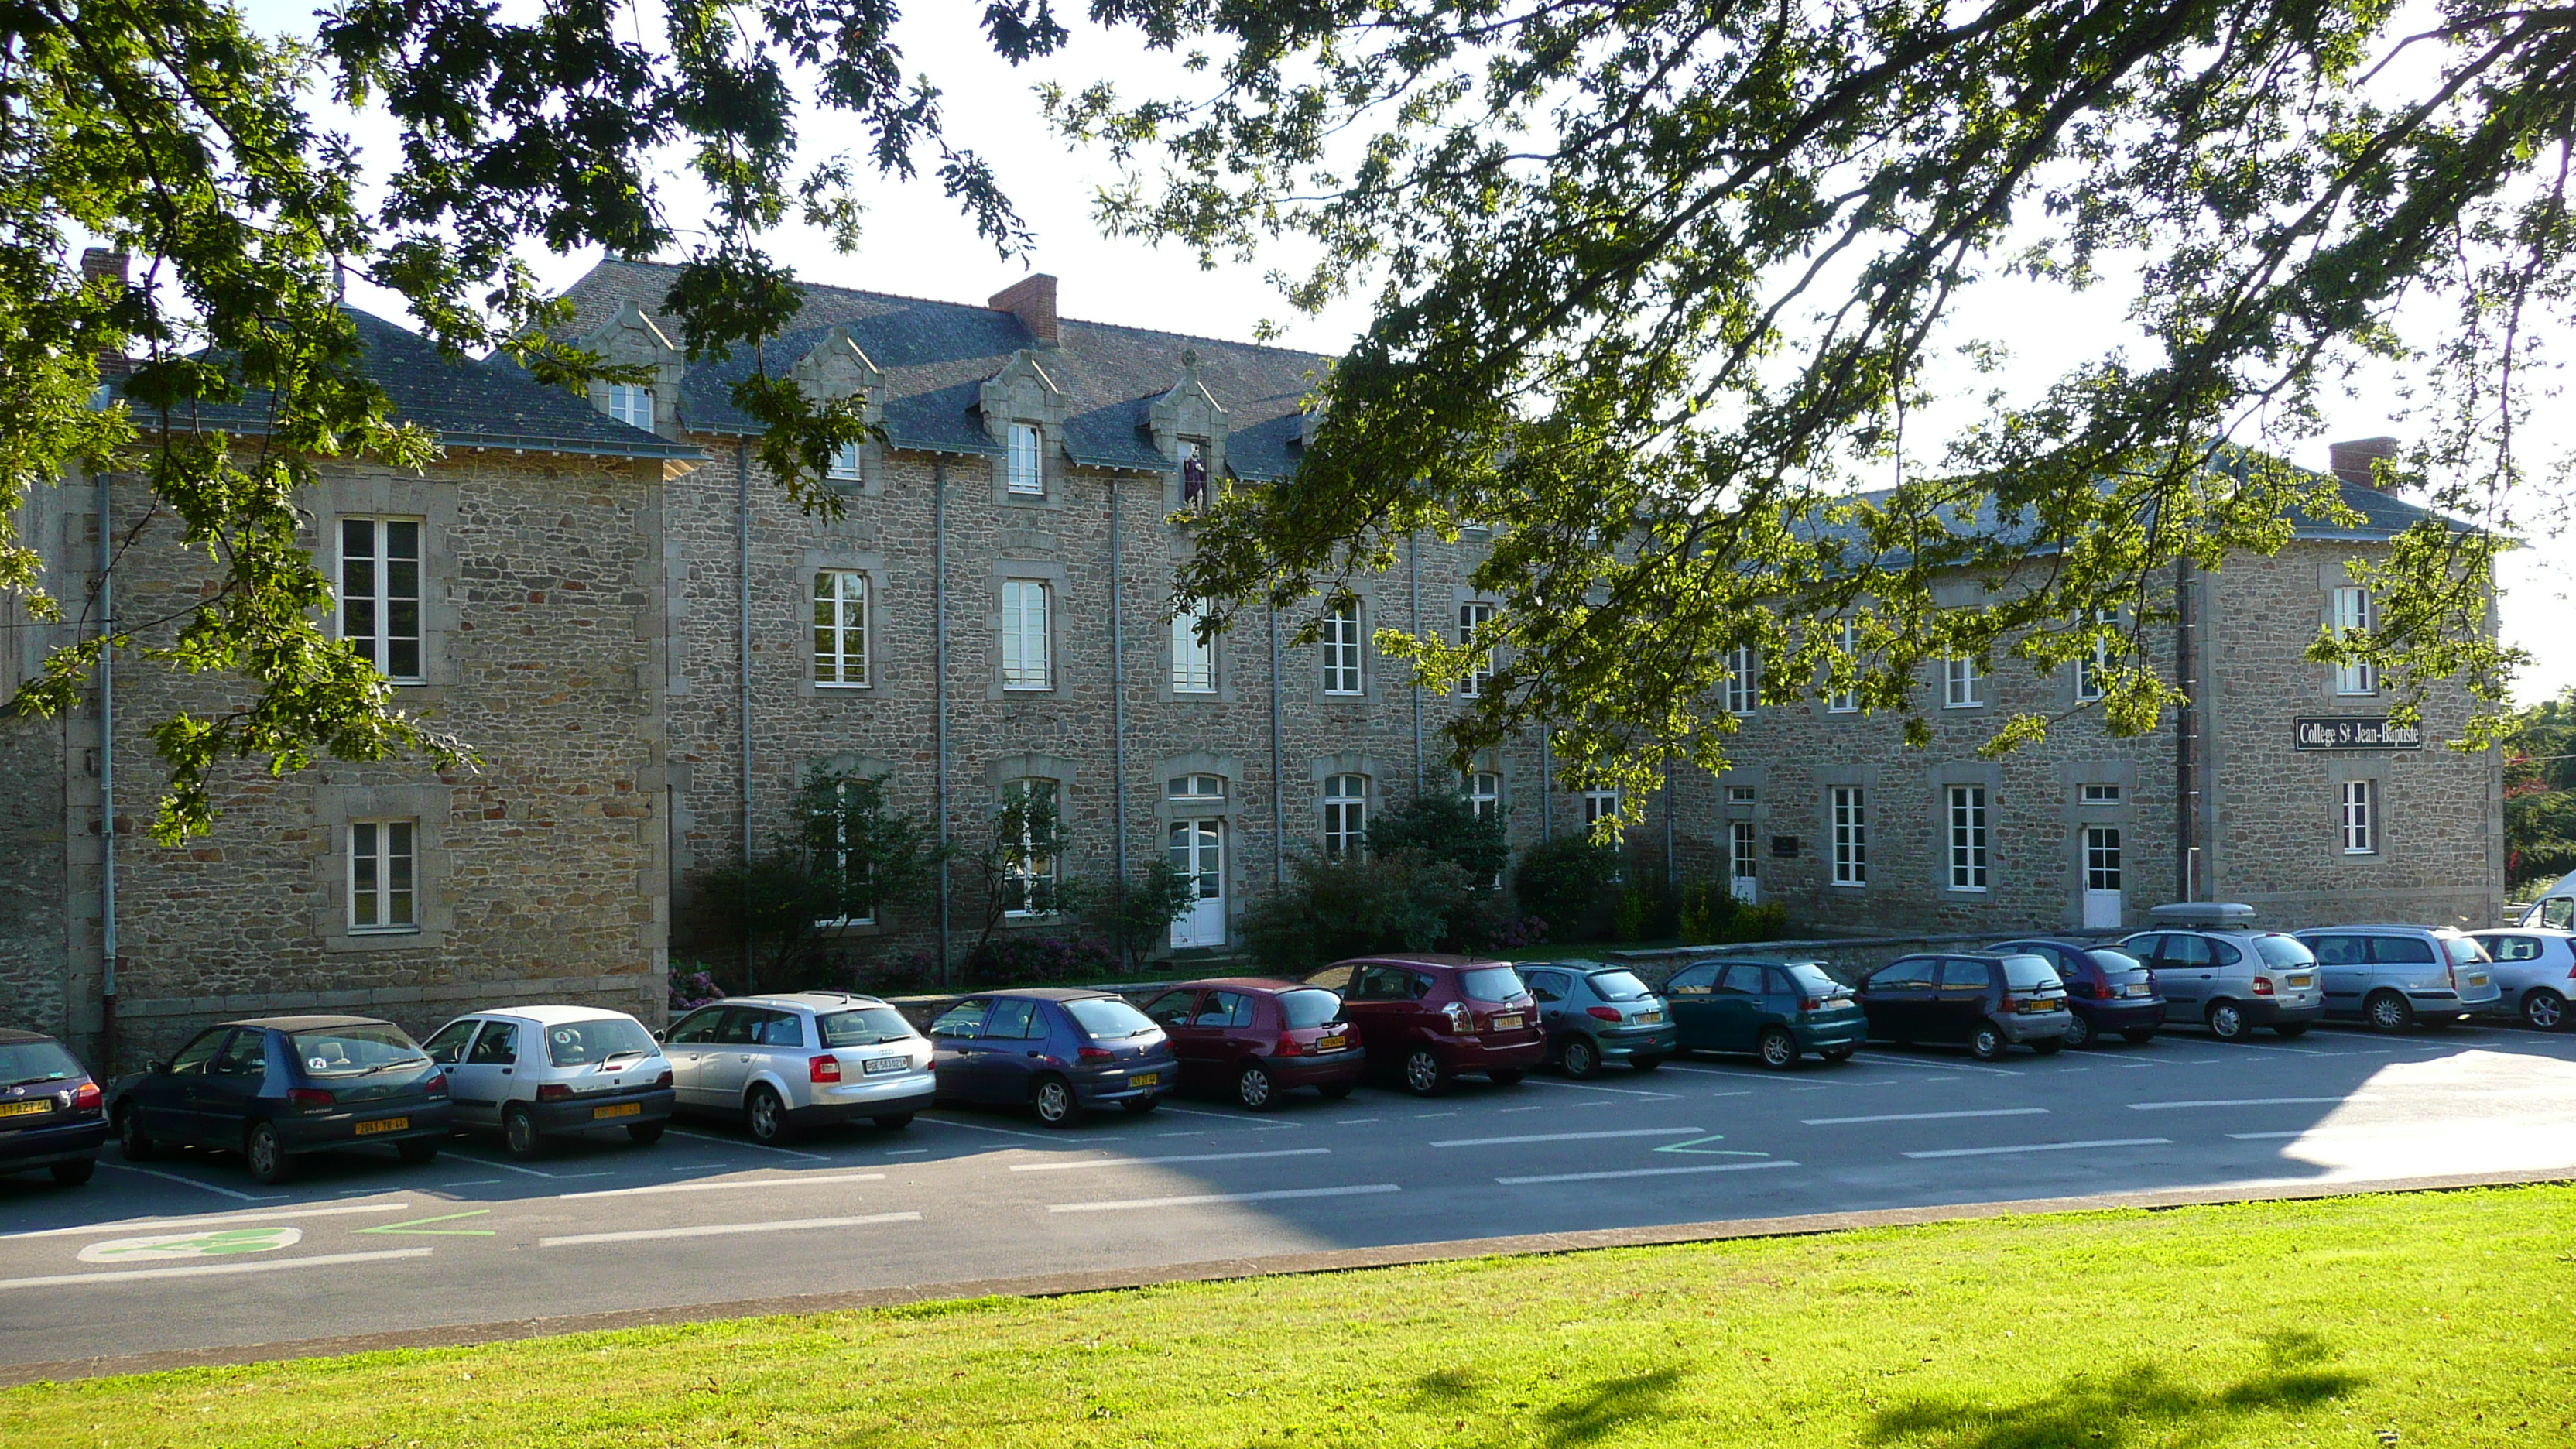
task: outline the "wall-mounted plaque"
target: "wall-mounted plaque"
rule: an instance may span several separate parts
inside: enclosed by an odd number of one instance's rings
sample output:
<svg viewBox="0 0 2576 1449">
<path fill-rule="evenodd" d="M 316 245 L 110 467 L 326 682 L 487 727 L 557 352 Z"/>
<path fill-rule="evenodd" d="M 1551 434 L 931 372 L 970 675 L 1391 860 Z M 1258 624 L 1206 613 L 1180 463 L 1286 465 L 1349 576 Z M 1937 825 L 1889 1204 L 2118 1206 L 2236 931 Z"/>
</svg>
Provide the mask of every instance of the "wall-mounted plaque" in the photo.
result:
<svg viewBox="0 0 2576 1449">
<path fill-rule="evenodd" d="M 2294 749 L 2300 751 L 2345 750 L 2419 750 L 2424 747 L 2421 725 L 2394 725 L 2385 717 L 2295 718 L 2294 723 Z"/>
</svg>

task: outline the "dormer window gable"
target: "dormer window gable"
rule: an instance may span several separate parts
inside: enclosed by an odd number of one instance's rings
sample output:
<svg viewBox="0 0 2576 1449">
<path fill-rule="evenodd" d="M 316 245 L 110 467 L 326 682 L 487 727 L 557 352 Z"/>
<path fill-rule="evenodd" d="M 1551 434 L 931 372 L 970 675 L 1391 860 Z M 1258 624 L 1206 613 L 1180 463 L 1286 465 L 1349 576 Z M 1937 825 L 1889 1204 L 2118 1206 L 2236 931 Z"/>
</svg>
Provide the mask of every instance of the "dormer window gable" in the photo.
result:
<svg viewBox="0 0 2576 1449">
<path fill-rule="evenodd" d="M 1197 353 L 1192 349 L 1182 352 L 1180 378 L 1148 406 L 1142 430 L 1149 433 L 1155 450 L 1170 463 L 1175 481 L 1173 503 L 1179 508 L 1196 510 L 1207 505 L 1226 473 L 1225 453 L 1228 434 L 1228 413 L 1199 377 Z"/>
<path fill-rule="evenodd" d="M 803 395 L 815 401 L 855 399 L 861 421 L 875 428 L 882 424 L 883 373 L 849 335 L 845 328 L 835 327 L 792 368 L 790 375 Z M 879 485 L 881 447 L 875 438 L 845 444 L 827 463 L 824 477 L 831 484 L 859 487 L 873 493 Z"/>
<path fill-rule="evenodd" d="M 639 429 L 674 436 L 679 428 L 677 397 L 683 365 L 682 352 L 639 305 L 629 302 L 605 325 L 576 343 L 610 365 L 625 367 L 641 366 L 651 369 L 648 382 L 593 382 L 590 398 L 599 411 Z"/>
<path fill-rule="evenodd" d="M 1071 400 L 1032 349 L 1020 349 L 979 391 L 978 410 L 996 452 L 995 472 L 999 501 L 1048 501 L 1061 491 L 1053 486 L 1072 410 Z"/>
</svg>

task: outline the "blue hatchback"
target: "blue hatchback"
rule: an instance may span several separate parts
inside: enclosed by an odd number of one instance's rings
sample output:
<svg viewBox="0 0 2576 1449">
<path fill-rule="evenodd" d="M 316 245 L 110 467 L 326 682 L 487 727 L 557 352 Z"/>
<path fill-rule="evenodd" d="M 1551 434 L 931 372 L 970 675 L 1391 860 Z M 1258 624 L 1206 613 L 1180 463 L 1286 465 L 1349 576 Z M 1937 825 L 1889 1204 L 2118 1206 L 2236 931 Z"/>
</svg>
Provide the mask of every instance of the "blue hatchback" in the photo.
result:
<svg viewBox="0 0 2576 1449">
<path fill-rule="evenodd" d="M 98 1150 L 108 1134 L 102 1091 L 86 1069 L 59 1042 L 36 1033 L 0 1028 L 0 1174 L 45 1169 L 63 1186 L 79 1186 L 93 1175 Z"/>
<path fill-rule="evenodd" d="M 1162 1028 L 1123 998 L 1108 992 L 1073 989 L 1032 989 L 969 995 L 945 1011 L 931 1024 L 938 1097 L 943 1100 L 1032 1108 L 1044 1126 L 1071 1126 L 1085 1109 L 1117 1105 L 1138 1113 L 1153 1111 L 1178 1082 L 1178 1059 Z"/>
<path fill-rule="evenodd" d="M 450 1083 L 440 1067 L 396 1025 L 381 1020 L 343 1016 L 298 1016 L 230 1022 L 201 1031 L 170 1060 L 120 1083 L 112 1116 L 126 1158 L 144 1161 L 168 1145 L 187 1144 L 241 1152 L 253 1176 L 266 1184 L 292 1177 L 296 1156 L 351 1145 L 391 1144 L 406 1163 L 432 1162 L 451 1130 Z"/>
</svg>

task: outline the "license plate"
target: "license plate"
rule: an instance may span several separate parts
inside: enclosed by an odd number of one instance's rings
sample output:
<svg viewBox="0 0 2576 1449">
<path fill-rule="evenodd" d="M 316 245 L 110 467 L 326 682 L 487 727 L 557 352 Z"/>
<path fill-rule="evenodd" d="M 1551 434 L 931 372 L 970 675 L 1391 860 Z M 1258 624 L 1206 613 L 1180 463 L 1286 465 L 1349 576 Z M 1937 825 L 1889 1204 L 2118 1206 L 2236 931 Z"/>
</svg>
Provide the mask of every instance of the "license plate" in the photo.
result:
<svg viewBox="0 0 2576 1449">
<path fill-rule="evenodd" d="M 1341 1050 L 1347 1045 L 1347 1037 L 1340 1035 L 1320 1037 L 1315 1047 L 1318 1052 L 1327 1052 Z"/>
<path fill-rule="evenodd" d="M 42 1114 L 51 1110 L 53 1104 L 48 1100 L 29 1100 L 0 1105 L 0 1117 L 11 1117 Z"/>
<path fill-rule="evenodd" d="M 1159 1085 L 1161 1080 L 1159 1072 L 1133 1074 L 1127 1079 L 1130 1086 L 1139 1087 L 1150 1087 Z"/>
<path fill-rule="evenodd" d="M 1658 1011 L 1639 1013 L 1635 1019 L 1636 1023 L 1642 1025 L 1652 1025 L 1661 1023 L 1665 1020 L 1664 1013 Z"/>
<path fill-rule="evenodd" d="M 2474 975 L 2469 978 L 2469 984 L 2472 986 L 2485 986 L 2488 982 L 2488 978 L 2483 975 Z"/>
<path fill-rule="evenodd" d="M 593 1114 L 595 1120 L 616 1118 L 641 1115 L 641 1103 L 625 1103 L 594 1107 Z"/>
<path fill-rule="evenodd" d="M 407 1116 L 360 1122 L 354 1125 L 355 1135 L 369 1135 L 406 1129 L 411 1125 Z"/>
<path fill-rule="evenodd" d="M 2026 1000 L 2021 1005 L 2021 1010 L 2027 1014 L 2036 1014 L 2048 1012 L 2056 1009 L 2056 1003 L 2045 1000 Z"/>
<path fill-rule="evenodd" d="M 2151 983 L 2128 983 L 2123 988 L 2123 995 L 2129 997 L 2137 997 L 2142 998 L 2150 995 L 2153 989 Z"/>
<path fill-rule="evenodd" d="M 2310 985 L 2312 981 L 2312 975 L 2293 975 L 2287 978 L 2289 986 L 2293 988 L 2304 988 Z"/>
<path fill-rule="evenodd" d="M 863 1065 L 864 1074 L 871 1075 L 900 1071 L 909 1066 L 909 1059 L 904 1057 L 891 1057 L 866 1060 Z"/>
<path fill-rule="evenodd" d="M 1492 1021 L 1492 1030 L 1507 1030 L 1519 1028 L 1523 1023 L 1523 1017 L 1517 1014 L 1496 1016 Z"/>
</svg>

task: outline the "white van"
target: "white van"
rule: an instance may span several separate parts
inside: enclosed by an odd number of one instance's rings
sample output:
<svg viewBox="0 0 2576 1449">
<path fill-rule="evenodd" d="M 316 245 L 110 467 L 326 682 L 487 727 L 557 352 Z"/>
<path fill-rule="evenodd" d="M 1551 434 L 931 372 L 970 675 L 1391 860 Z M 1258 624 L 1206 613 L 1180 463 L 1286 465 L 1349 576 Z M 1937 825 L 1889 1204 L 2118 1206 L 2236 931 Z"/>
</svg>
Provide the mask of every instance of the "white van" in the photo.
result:
<svg viewBox="0 0 2576 1449">
<path fill-rule="evenodd" d="M 2537 901 L 2513 924 L 2526 929 L 2576 930 L 2576 872 L 2571 872 L 2544 890 Z"/>
</svg>

